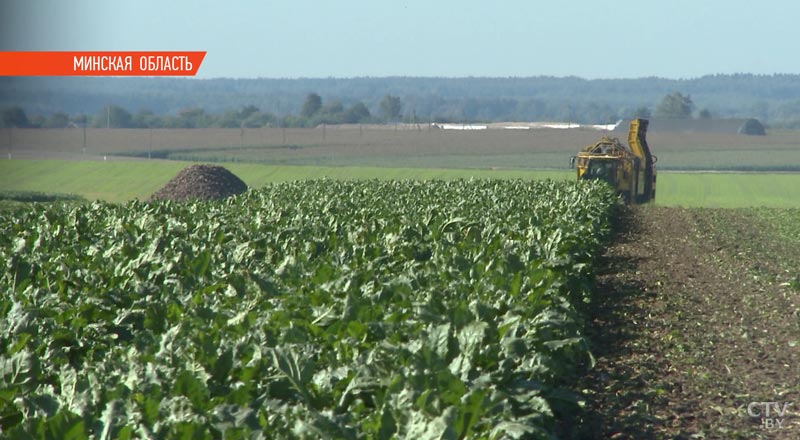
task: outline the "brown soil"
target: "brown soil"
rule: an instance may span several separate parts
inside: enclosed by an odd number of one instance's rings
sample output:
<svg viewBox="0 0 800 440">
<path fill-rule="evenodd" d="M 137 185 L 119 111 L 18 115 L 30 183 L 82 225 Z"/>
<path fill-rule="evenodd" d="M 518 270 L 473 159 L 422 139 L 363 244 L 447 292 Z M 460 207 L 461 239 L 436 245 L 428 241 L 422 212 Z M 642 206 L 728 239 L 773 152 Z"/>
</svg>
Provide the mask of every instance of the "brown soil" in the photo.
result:
<svg viewBox="0 0 800 440">
<path fill-rule="evenodd" d="M 778 239 L 757 216 L 741 210 L 693 210 L 649 206 L 631 209 L 626 215 L 617 239 L 604 255 L 606 269 L 599 278 L 599 300 L 592 308 L 591 336 L 597 361 L 596 368 L 583 380 L 588 408 L 577 438 L 647 439 L 652 438 L 743 438 L 800 438 L 800 293 L 795 283 L 787 282 L 797 276 L 800 259 L 797 244 Z M 783 417 L 772 413 L 767 421 L 764 407 L 753 402 L 774 402 L 788 409 Z"/>
<path fill-rule="evenodd" d="M 151 196 L 151 200 L 171 200 L 176 201 L 199 200 L 211 200 L 222 199 L 247 191 L 247 186 L 243 181 L 223 167 L 210 165 L 191 165 L 181 171 L 162 188 Z"/>
</svg>

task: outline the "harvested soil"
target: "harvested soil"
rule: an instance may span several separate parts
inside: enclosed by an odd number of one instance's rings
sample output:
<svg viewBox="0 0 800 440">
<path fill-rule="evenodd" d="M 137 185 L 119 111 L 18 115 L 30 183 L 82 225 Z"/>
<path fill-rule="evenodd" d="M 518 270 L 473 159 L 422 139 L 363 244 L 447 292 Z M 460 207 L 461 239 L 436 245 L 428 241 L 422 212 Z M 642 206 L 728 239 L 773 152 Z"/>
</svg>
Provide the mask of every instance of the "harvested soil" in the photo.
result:
<svg viewBox="0 0 800 440">
<path fill-rule="evenodd" d="M 151 200 L 169 200 L 178 201 L 201 200 L 215 200 L 222 199 L 245 192 L 248 186 L 235 175 L 223 167 L 212 165 L 191 165 L 181 171 L 162 188 L 151 196 Z"/>
<path fill-rule="evenodd" d="M 721 439 L 800 438 L 800 291 L 792 279 L 800 266 L 799 244 L 781 240 L 763 219 L 745 210 L 688 209 L 649 206 L 632 208 L 622 219 L 617 240 L 605 251 L 604 272 L 599 276 L 598 299 L 591 309 L 590 335 L 597 364 L 582 382 L 588 409 L 575 438 L 654 439 L 716 438 Z M 765 405 L 771 405 L 771 415 L 766 415 Z"/>
</svg>

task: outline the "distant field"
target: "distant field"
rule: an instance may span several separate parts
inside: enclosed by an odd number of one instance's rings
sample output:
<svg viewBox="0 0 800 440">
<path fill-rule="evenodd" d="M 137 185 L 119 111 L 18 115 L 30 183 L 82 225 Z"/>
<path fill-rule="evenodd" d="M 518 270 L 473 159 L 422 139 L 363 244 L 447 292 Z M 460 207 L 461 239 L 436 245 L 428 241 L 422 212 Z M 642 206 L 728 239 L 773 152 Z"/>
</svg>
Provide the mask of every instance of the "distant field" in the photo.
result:
<svg viewBox="0 0 800 440">
<path fill-rule="evenodd" d="M 417 129 L 394 130 L 389 127 L 328 126 L 311 129 L 288 129 L 274 128 L 252 129 L 86 129 L 85 151 L 83 129 L 4 129 L 0 135 L 0 154 L 26 159 L 79 159 L 117 155 L 206 162 L 240 162 L 285 165 L 480 169 L 567 170 L 570 156 L 584 146 L 594 142 L 605 134 L 625 138 L 624 132 L 604 132 L 588 129 L 493 130 L 465 132 L 435 130 L 422 125 Z M 653 151 L 659 157 L 658 168 L 665 170 L 800 171 L 800 131 L 774 131 L 765 136 L 716 134 L 650 133 L 648 139 Z"/>
<path fill-rule="evenodd" d="M 32 191 L 48 193 L 71 193 L 93 200 L 99 199 L 114 202 L 121 202 L 136 198 L 145 199 L 186 166 L 188 162 L 154 161 L 120 162 L 36 160 L 1 160 L 0 165 L 0 191 Z M 708 207 L 800 207 L 800 173 L 671 173 L 663 172 L 658 175 L 657 204 L 667 206 Z M 575 174 L 565 171 L 498 170 L 410 168 L 281 166 L 230 163 L 224 165 L 252 187 L 258 187 L 270 182 L 325 177 L 336 179 L 437 179 L 473 178 L 572 179 Z"/>
<path fill-rule="evenodd" d="M 667 173 L 658 174 L 656 205 L 666 206 L 735 208 L 746 207 L 800 207 L 800 173 Z"/>
</svg>

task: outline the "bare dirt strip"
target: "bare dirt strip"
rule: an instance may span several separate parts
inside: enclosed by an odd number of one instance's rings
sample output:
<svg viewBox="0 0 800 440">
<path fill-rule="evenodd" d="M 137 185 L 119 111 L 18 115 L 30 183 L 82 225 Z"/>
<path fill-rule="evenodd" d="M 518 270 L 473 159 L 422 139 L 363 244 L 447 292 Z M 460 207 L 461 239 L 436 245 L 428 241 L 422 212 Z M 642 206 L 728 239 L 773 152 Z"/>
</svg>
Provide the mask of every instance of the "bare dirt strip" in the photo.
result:
<svg viewBox="0 0 800 440">
<path fill-rule="evenodd" d="M 621 220 L 617 239 L 604 255 L 605 269 L 599 280 L 600 299 L 592 306 L 591 335 L 598 364 L 584 380 L 587 411 L 574 438 L 669 439 L 716 438 L 723 439 L 800 438 L 800 291 L 795 280 L 800 271 L 800 243 L 778 238 L 759 217 L 742 210 L 693 210 L 649 206 L 630 209 Z"/>
</svg>

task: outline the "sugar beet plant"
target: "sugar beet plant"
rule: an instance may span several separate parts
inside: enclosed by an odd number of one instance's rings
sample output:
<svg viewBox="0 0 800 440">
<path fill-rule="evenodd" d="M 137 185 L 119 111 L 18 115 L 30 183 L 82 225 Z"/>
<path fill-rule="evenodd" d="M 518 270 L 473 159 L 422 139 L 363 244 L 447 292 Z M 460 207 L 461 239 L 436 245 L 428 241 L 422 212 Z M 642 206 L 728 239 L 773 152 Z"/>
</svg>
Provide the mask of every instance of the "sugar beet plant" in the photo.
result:
<svg viewBox="0 0 800 440">
<path fill-rule="evenodd" d="M 573 371 L 592 362 L 581 332 L 580 304 L 589 299 L 593 260 L 608 229 L 614 196 L 604 184 L 506 181 L 341 182 L 323 180 L 273 185 L 220 203 L 132 202 L 123 206 L 97 203 L 59 207 L 36 205 L 0 213 L 0 292 L 0 429 L 6 438 L 342 438 L 346 439 L 433 438 L 545 438 L 551 436 L 558 417 L 575 409 L 578 399 L 566 386 Z"/>
</svg>

